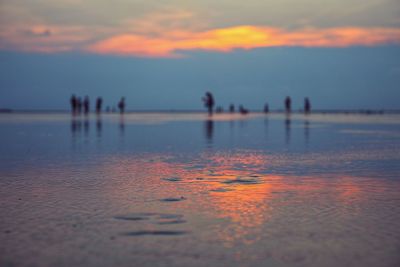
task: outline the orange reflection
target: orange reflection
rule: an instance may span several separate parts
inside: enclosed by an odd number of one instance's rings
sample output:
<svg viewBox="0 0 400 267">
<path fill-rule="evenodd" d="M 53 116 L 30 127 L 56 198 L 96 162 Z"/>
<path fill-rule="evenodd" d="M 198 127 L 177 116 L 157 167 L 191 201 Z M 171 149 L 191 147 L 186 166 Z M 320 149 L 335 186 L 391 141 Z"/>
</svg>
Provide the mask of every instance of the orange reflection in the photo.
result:
<svg viewBox="0 0 400 267">
<path fill-rule="evenodd" d="M 244 150 L 236 153 L 201 153 L 199 157 L 188 159 L 165 155 L 146 155 L 136 158 L 117 159 L 110 165 L 105 165 L 104 172 L 124 177 L 117 186 L 114 182 L 111 194 L 115 194 L 119 197 L 112 196 L 113 200 L 124 200 L 123 193 L 127 191 L 127 198 L 131 197 L 133 188 L 137 190 L 135 196 L 151 203 L 151 209 L 173 212 L 188 215 L 193 214 L 198 217 L 221 220 L 223 223 L 212 224 L 214 237 L 229 247 L 239 243 L 250 244 L 257 241 L 268 222 L 286 214 L 291 214 L 299 208 L 303 220 L 314 220 L 321 216 L 329 216 L 333 214 L 342 216 L 353 216 L 363 202 L 367 201 L 370 192 L 382 190 L 382 181 L 364 178 L 358 181 L 357 177 L 327 174 L 322 177 L 318 175 L 310 176 L 300 176 L 293 174 L 265 174 L 269 169 L 277 166 L 290 164 L 290 159 L 273 158 L 265 154 Z M 173 204 L 164 204 L 156 199 L 185 196 L 185 201 L 180 201 Z M 177 178 L 171 182 L 166 178 Z M 143 211 L 140 206 L 138 211 Z"/>
</svg>

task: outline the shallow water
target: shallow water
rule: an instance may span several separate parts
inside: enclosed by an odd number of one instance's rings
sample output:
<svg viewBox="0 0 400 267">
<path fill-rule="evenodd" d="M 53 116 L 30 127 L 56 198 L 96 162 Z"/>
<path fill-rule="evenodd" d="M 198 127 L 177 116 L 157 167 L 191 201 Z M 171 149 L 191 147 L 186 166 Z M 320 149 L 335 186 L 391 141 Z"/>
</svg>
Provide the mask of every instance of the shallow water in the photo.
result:
<svg viewBox="0 0 400 267">
<path fill-rule="evenodd" d="M 289 118 L 282 114 L 218 115 L 211 120 L 203 114 L 146 114 L 136 114 L 91 116 L 71 118 L 70 114 L 0 114 L 0 266 L 371 266 L 400 266 L 400 115 L 390 115 L 294 114 Z"/>
</svg>

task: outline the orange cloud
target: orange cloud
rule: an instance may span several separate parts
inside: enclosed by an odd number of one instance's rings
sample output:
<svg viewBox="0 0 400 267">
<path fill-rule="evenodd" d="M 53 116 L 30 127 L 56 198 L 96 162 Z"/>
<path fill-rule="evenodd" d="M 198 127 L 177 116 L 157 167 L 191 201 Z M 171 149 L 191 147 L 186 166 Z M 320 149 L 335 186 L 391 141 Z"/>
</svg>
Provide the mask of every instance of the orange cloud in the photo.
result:
<svg viewBox="0 0 400 267">
<path fill-rule="evenodd" d="M 353 27 L 343 28 L 317 29 L 306 29 L 294 31 L 287 31 L 279 28 L 248 26 L 237 26 L 228 28 L 216 29 L 203 32 L 177 31 L 164 32 L 160 37 L 149 37 L 144 35 L 132 34 L 117 35 L 88 46 L 87 51 L 95 53 L 129 55 L 149 57 L 171 57 L 180 56 L 179 51 L 198 50 L 203 50 L 227 52 L 237 49 L 251 49 L 263 47 L 290 46 L 313 47 L 329 47 L 368 46 L 386 44 L 400 44 L 400 29 L 392 28 L 357 28 Z"/>
<path fill-rule="evenodd" d="M 64 27 L 51 25 L 38 24 L 29 26 L 25 25 L 15 25 L 9 28 L 5 27 L 0 27 L 0 49 L 7 50 L 12 50 L 32 52 L 50 53 L 70 51 L 78 49 L 79 50 L 83 43 L 87 42 L 90 38 L 89 31 L 83 27 L 75 26 Z"/>
<path fill-rule="evenodd" d="M 180 57 L 184 51 L 200 50 L 226 52 L 238 49 L 250 49 L 266 47 L 289 46 L 314 47 L 329 47 L 368 46 L 387 44 L 400 44 L 400 28 L 362 28 L 352 27 L 321 29 L 312 28 L 290 31 L 279 28 L 251 26 L 240 26 L 203 31 L 199 30 L 200 26 L 195 23 L 191 25 L 180 18 L 193 18 L 190 13 L 181 12 L 176 15 L 178 19 L 171 21 L 170 17 L 152 15 L 155 22 L 149 23 L 150 19 L 146 17 L 133 23 L 130 22 L 122 27 L 121 31 L 116 32 L 114 28 L 91 28 L 76 26 L 34 25 L 14 25 L 14 27 L 0 27 L 0 49 L 9 50 L 51 53 L 69 51 L 85 51 L 90 53 L 128 55 L 146 57 Z"/>
</svg>

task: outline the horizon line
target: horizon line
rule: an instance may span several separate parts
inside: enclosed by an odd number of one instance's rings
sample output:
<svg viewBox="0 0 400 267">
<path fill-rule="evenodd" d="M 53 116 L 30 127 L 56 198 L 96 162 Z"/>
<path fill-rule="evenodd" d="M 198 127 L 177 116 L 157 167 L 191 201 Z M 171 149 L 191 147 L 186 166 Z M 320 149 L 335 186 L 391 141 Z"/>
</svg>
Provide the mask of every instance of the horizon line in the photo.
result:
<svg viewBox="0 0 400 267">
<path fill-rule="evenodd" d="M 360 108 L 358 109 L 313 109 L 310 113 L 350 113 L 369 114 L 400 113 L 400 108 L 381 109 L 373 108 Z M 133 109 L 127 110 L 123 113 L 129 114 L 130 113 L 207 113 L 205 109 L 141 109 Z M 0 114 L 3 113 L 71 113 L 70 109 L 22 109 L 0 108 Z M 272 113 L 286 113 L 285 109 L 274 109 L 265 114 Z M 256 113 L 266 113 L 261 109 L 249 109 L 249 112 Z M 118 114 L 121 112 L 117 111 L 113 112 L 109 111 L 103 111 L 99 114 Z M 304 109 L 298 109 L 290 112 L 296 114 L 300 113 L 304 113 Z M 213 112 L 216 114 L 230 114 L 229 109 L 221 112 Z M 80 114 L 76 116 L 80 115 L 85 116 L 84 111 Z M 93 111 L 88 114 L 97 114 Z M 239 111 L 236 111 L 232 113 L 239 113 Z"/>
</svg>

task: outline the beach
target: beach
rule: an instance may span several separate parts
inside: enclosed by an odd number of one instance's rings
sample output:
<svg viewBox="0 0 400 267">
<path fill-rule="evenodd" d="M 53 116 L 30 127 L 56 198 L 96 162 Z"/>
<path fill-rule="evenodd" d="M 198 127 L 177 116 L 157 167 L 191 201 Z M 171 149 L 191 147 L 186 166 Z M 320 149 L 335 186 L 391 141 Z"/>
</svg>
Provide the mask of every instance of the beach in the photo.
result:
<svg viewBox="0 0 400 267">
<path fill-rule="evenodd" d="M 250 266 L 400 266 L 400 114 L 287 114 L 280 113 L 216 114 L 211 117 L 202 113 L 133 113 L 72 116 L 68 113 L 0 113 L 0 241 L 0 266 Z"/>
</svg>

